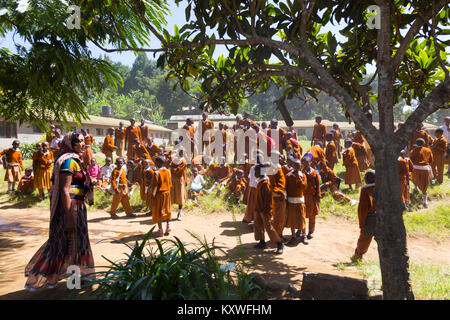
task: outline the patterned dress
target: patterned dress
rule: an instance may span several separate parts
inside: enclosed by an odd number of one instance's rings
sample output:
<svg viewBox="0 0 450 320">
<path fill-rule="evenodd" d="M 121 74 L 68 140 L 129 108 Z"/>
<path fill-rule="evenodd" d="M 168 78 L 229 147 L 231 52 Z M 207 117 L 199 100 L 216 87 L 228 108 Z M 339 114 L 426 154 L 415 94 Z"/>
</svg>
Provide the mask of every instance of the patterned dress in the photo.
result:
<svg viewBox="0 0 450 320">
<path fill-rule="evenodd" d="M 81 275 L 86 275 L 94 272 L 94 262 L 89 240 L 87 222 L 87 210 L 84 202 L 85 196 L 85 182 L 87 173 L 79 161 L 73 158 L 69 158 L 61 164 L 59 172 L 54 172 L 53 175 L 57 174 L 66 173 L 72 175 L 72 181 L 70 190 L 71 206 L 72 209 L 71 214 L 74 219 L 70 219 L 63 209 L 61 193 L 58 200 L 55 211 L 52 215 L 50 221 L 49 234 L 49 238 L 35 254 L 26 267 L 24 275 L 28 277 L 26 285 L 26 288 L 38 288 L 46 285 L 53 286 L 65 275 L 69 266 L 74 265 L 79 266 Z M 70 221 L 74 221 L 73 227 L 70 227 Z"/>
</svg>

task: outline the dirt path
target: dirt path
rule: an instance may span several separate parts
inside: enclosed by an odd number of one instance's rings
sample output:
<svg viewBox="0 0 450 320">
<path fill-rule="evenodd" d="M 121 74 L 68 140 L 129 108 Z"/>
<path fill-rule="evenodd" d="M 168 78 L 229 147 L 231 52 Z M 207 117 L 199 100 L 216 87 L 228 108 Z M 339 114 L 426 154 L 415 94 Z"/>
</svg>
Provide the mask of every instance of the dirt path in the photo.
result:
<svg viewBox="0 0 450 320">
<path fill-rule="evenodd" d="M 361 278 L 355 267 L 347 267 L 342 271 L 336 264 L 349 262 L 355 246 L 359 230 L 357 223 L 338 218 L 318 219 L 316 237 L 307 245 L 300 244 L 296 247 L 285 247 L 285 253 L 279 257 L 273 254 L 275 248 L 271 245 L 262 252 L 252 248 L 255 243 L 251 226 L 241 223 L 242 215 L 235 216 L 238 223 L 234 223 L 232 214 L 224 212 L 211 214 L 185 213 L 183 221 L 176 221 L 172 223 L 173 232 L 170 236 L 176 236 L 186 242 L 196 243 L 187 230 L 192 231 L 211 242 L 214 237 L 218 244 L 225 246 L 228 254 L 236 255 L 240 253 L 236 227 L 240 230 L 244 256 L 253 260 L 253 270 L 265 274 L 266 279 L 288 282 L 300 289 L 303 271 L 318 272 Z M 61 298 L 61 294 L 65 289 L 65 284 L 61 282 L 55 290 L 42 290 L 32 293 L 23 290 L 25 278 L 23 273 L 25 266 L 36 251 L 47 239 L 49 211 L 40 209 L 18 209 L 13 206 L 3 206 L 0 202 L 0 299 L 30 299 L 34 298 L 47 299 Z M 153 225 L 150 218 L 142 215 L 132 219 L 124 218 L 113 220 L 109 219 L 109 215 L 103 211 L 88 211 L 90 239 L 96 265 L 103 266 L 107 264 L 102 254 L 113 261 L 124 257 L 123 253 L 128 251 L 127 247 L 114 240 L 120 240 L 132 244 L 137 240 L 141 240 L 143 236 Z M 450 264 L 450 239 L 440 242 L 430 239 L 409 237 L 408 248 L 411 260 L 416 262 L 441 263 Z M 378 260 L 376 244 L 374 241 L 370 248 L 366 259 Z"/>
</svg>

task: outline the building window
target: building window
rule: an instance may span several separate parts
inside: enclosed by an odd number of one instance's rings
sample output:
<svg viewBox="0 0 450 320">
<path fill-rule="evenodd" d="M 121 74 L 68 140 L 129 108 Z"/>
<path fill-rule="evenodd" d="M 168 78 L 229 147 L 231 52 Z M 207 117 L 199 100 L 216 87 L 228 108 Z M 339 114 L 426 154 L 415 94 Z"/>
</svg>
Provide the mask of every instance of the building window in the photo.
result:
<svg viewBox="0 0 450 320">
<path fill-rule="evenodd" d="M 3 121 L 0 121 L 0 137 L 7 138 L 17 138 L 17 128 L 16 123 L 7 122 Z"/>
<path fill-rule="evenodd" d="M 39 126 L 34 124 L 32 126 L 33 133 L 43 133 L 43 132 Z"/>
<path fill-rule="evenodd" d="M 151 134 L 150 132 L 150 137 L 153 138 L 154 137 L 152 132 Z"/>
<path fill-rule="evenodd" d="M 96 128 L 96 135 L 99 136 L 103 136 L 103 129 L 101 128 Z"/>
</svg>

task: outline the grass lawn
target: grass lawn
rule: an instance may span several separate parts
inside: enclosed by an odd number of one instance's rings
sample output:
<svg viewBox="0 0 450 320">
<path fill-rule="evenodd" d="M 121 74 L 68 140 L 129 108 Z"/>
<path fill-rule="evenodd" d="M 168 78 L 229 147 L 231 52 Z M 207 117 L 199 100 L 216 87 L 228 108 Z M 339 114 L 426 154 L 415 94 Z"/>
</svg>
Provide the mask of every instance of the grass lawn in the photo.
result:
<svg viewBox="0 0 450 320">
<path fill-rule="evenodd" d="M 412 288 L 416 299 L 431 300 L 446 300 L 450 299 L 450 266 L 446 265 L 436 265 L 425 263 L 411 263 L 410 268 L 410 276 Z M 381 290 L 381 272 L 378 262 L 361 260 L 357 265 L 358 268 L 363 277 L 368 280 L 369 290 Z"/>
</svg>

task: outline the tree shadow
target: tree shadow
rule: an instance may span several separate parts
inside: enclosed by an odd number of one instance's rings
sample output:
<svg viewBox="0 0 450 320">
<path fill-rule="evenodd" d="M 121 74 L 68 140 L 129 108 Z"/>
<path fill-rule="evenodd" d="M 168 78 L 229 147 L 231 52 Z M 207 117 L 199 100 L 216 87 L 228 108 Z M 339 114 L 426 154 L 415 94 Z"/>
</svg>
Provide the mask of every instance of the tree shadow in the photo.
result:
<svg viewBox="0 0 450 320">
<path fill-rule="evenodd" d="M 282 283 L 289 283 L 298 288 L 301 286 L 301 276 L 299 280 L 298 275 L 307 269 L 306 267 L 289 265 L 283 262 L 282 255 L 275 255 L 276 246 L 268 243 L 268 248 L 263 250 L 254 248 L 255 243 L 245 243 L 247 244 L 242 244 L 226 251 L 227 257 L 241 260 L 252 269 L 263 270 L 263 276 L 266 281 L 276 281 Z"/>
<path fill-rule="evenodd" d="M 36 291 L 30 291 L 25 289 L 5 294 L 0 296 L 0 300 L 55 300 L 78 299 L 93 299 L 88 297 L 92 290 L 90 287 L 78 290 L 69 290 L 65 281 L 61 280 L 56 286 L 55 288 L 51 289 L 45 287 L 43 288 L 36 289 Z"/>
<path fill-rule="evenodd" d="M 223 228 L 233 228 L 231 229 L 223 230 L 221 234 L 222 235 L 226 236 L 235 237 L 240 235 L 249 233 L 253 233 L 253 227 L 250 225 L 240 221 L 225 221 L 221 223 L 220 227 Z"/>
<path fill-rule="evenodd" d="M 25 242 L 21 240 L 15 240 L 4 237 L 0 237 L 0 252 L 6 252 L 23 247 L 25 244 Z"/>
</svg>

